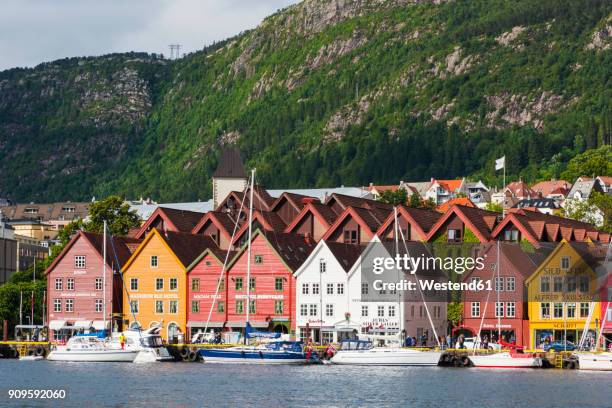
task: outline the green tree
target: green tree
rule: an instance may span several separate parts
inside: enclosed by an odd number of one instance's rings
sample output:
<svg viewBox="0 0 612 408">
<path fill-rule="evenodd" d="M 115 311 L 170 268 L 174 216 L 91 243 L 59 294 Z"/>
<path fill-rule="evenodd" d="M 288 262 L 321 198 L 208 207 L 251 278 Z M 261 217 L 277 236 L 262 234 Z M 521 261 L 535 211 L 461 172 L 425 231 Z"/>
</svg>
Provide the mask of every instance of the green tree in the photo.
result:
<svg viewBox="0 0 612 408">
<path fill-rule="evenodd" d="M 603 216 L 603 222 L 600 227 L 607 232 L 612 233 L 612 195 L 597 192 L 593 192 L 591 196 L 588 201 L 590 205 L 596 207 L 600 211 Z"/>
<path fill-rule="evenodd" d="M 422 205 L 422 201 L 418 193 L 412 193 L 410 196 L 410 201 L 409 199 L 408 205 L 409 207 L 418 208 Z"/>
<path fill-rule="evenodd" d="M 588 150 L 585 152 L 576 156 L 569 161 L 566 170 L 561 174 L 561 178 L 572 181 L 581 176 L 612 176 L 612 146 L 608 145 L 604 145 L 597 149 Z"/>
<path fill-rule="evenodd" d="M 461 322 L 463 311 L 463 304 L 460 302 L 450 302 L 447 307 L 447 319 L 454 325 L 452 326 L 457 326 Z"/>
<path fill-rule="evenodd" d="M 105 199 L 92 204 L 89 209 L 89 220 L 83 224 L 85 230 L 91 232 L 102 233 L 104 221 L 107 221 L 109 232 L 115 235 L 126 235 L 130 229 L 140 226 L 140 219 L 136 212 L 130 209 L 130 207 L 120 196 L 110 196 Z"/>
<path fill-rule="evenodd" d="M 503 212 L 503 208 L 501 204 L 492 202 L 490 202 L 486 204 L 485 209 L 489 211 L 497 212 L 501 213 Z"/>
<path fill-rule="evenodd" d="M 405 205 L 407 201 L 407 193 L 405 189 L 401 188 L 395 191 L 389 189 L 382 192 L 380 195 L 379 201 L 395 205 Z"/>
</svg>

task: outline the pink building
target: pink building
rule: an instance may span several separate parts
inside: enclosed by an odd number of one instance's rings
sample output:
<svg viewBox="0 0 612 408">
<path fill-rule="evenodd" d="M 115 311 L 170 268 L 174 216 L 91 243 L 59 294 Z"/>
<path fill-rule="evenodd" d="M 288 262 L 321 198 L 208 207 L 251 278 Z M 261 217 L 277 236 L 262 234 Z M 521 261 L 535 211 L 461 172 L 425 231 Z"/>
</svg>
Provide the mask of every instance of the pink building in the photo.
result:
<svg viewBox="0 0 612 408">
<path fill-rule="evenodd" d="M 77 331 L 92 327 L 99 330 L 104 329 L 104 313 L 106 303 L 107 330 L 111 328 L 111 321 L 120 324 L 121 320 L 122 297 L 123 287 L 118 271 L 141 241 L 133 238 L 121 237 L 107 238 L 107 257 L 106 280 L 103 276 L 103 235 L 79 231 L 72 239 L 47 270 L 47 319 L 50 339 L 58 340 L 69 337 Z M 106 282 L 106 290 L 103 289 Z"/>
</svg>

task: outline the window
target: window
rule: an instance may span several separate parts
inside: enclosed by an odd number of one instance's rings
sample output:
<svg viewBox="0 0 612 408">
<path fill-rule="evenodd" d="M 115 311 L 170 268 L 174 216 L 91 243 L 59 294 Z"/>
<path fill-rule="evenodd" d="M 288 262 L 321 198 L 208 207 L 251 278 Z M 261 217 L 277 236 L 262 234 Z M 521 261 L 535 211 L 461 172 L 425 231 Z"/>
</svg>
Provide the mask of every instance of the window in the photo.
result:
<svg viewBox="0 0 612 408">
<path fill-rule="evenodd" d="M 471 305 L 471 316 L 474 317 L 480 317 L 480 302 L 472 302 Z"/>
<path fill-rule="evenodd" d="M 158 314 L 163 314 L 164 312 L 164 308 L 163 301 L 161 300 L 156 300 L 155 303 L 155 313 Z"/>
<path fill-rule="evenodd" d="M 516 306 L 515 302 L 506 302 L 506 317 L 514 318 L 516 315 Z"/>
<path fill-rule="evenodd" d="M 395 306 L 389 306 L 388 309 L 388 316 L 391 317 L 395 317 Z"/>
<path fill-rule="evenodd" d="M 512 292 L 515 291 L 516 281 L 515 282 L 515 277 L 507 277 L 506 280 L 506 291 Z"/>
<path fill-rule="evenodd" d="M 587 318 L 590 310 L 589 303 L 580 303 L 580 317 L 583 318 Z"/>
<path fill-rule="evenodd" d="M 574 303 L 568 303 L 567 306 L 567 318 L 575 318 L 576 306 L 576 304 Z"/>
<path fill-rule="evenodd" d="M 130 302 L 131 312 L 134 314 L 138 314 L 139 312 L 139 301 L 137 300 L 131 300 Z"/>
<path fill-rule="evenodd" d="M 563 288 L 563 278 L 559 276 L 555 276 L 554 278 L 553 276 L 553 291 L 556 292 L 562 292 Z"/>
<path fill-rule="evenodd" d="M 358 244 L 358 231 L 356 230 L 347 230 L 345 231 L 344 232 L 344 243 L 351 244 Z"/>
<path fill-rule="evenodd" d="M 159 291 L 163 290 L 164 288 L 164 279 L 162 278 L 156 278 L 156 290 Z"/>
<path fill-rule="evenodd" d="M 426 313 L 425 312 L 425 308 L 424 306 L 420 306 L 419 309 L 419 317 L 424 317 Z"/>
<path fill-rule="evenodd" d="M 131 278 L 130 281 L 130 289 L 133 291 L 137 291 L 138 289 L 138 279 L 136 278 Z"/>
<path fill-rule="evenodd" d="M 385 309 L 384 306 L 380 305 L 379 305 L 377 309 L 377 316 L 380 317 L 384 317 L 384 313 Z"/>
<path fill-rule="evenodd" d="M 170 278 L 169 283 L 170 289 L 171 291 L 175 291 L 178 290 L 178 279 L 176 278 Z"/>
<path fill-rule="evenodd" d="M 200 290 L 200 279 L 198 278 L 193 278 L 191 282 L 191 288 L 193 292 L 199 292 Z"/>
<path fill-rule="evenodd" d="M 326 272 L 326 261 L 324 259 L 320 259 L 319 264 L 319 271 L 321 274 Z"/>
<path fill-rule="evenodd" d="M 191 309 L 192 313 L 198 313 L 200 309 L 199 306 L 200 303 L 201 302 L 193 300 L 191 304 Z"/>
<path fill-rule="evenodd" d="M 496 291 L 503 291 L 504 289 L 504 277 L 496 277 L 495 279 L 496 287 Z"/>
<path fill-rule="evenodd" d="M 553 310 L 553 314 L 554 318 L 563 318 L 563 303 L 554 303 Z"/>
<path fill-rule="evenodd" d="M 54 312 L 61 312 L 61 299 L 54 299 L 53 304 L 53 308 Z"/>
<path fill-rule="evenodd" d="M 344 284 L 342 283 L 338 283 L 337 286 L 337 294 L 340 295 L 344 294 Z"/>
<path fill-rule="evenodd" d="M 63 284 L 62 278 L 56 278 L 55 281 L 55 289 L 58 290 L 62 290 Z"/>
<path fill-rule="evenodd" d="M 242 300 L 237 300 L 236 302 L 235 309 L 235 313 L 238 314 L 243 314 L 244 312 L 244 304 Z"/>
<path fill-rule="evenodd" d="M 312 316 L 317 316 L 318 314 L 318 309 L 317 304 L 310 304 L 309 307 L 309 315 Z"/>
<path fill-rule="evenodd" d="M 570 268 L 570 257 L 568 256 L 565 256 L 561 257 L 561 269 L 562 269 L 566 270 Z"/>
<path fill-rule="evenodd" d="M 495 317 L 503 317 L 504 315 L 504 303 L 502 302 L 495 302 Z"/>
<path fill-rule="evenodd" d="M 507 241 L 514 242 L 518 242 L 519 240 L 519 231 L 517 230 L 506 230 L 504 233 L 504 240 Z"/>
<path fill-rule="evenodd" d="M 281 277 L 276 277 L 275 280 L 275 291 L 283 291 L 283 278 Z"/>
<path fill-rule="evenodd" d="M 334 315 L 334 305 L 332 304 L 326 304 L 326 316 L 329 317 L 333 317 Z"/>
<path fill-rule="evenodd" d="M 251 314 L 255 314 L 256 312 L 256 300 L 250 300 L 249 303 L 249 313 Z"/>
<path fill-rule="evenodd" d="M 152 255 L 150 258 L 150 266 L 153 268 L 157 268 L 158 266 L 158 256 L 156 255 Z"/>
<path fill-rule="evenodd" d="M 542 276 L 540 279 L 540 292 L 550 292 L 550 277 L 546 276 Z"/>
<path fill-rule="evenodd" d="M 476 286 L 481 280 L 481 278 L 479 277 L 472 277 L 471 279 L 471 283 L 472 281 Z"/>
<path fill-rule="evenodd" d="M 98 312 L 103 312 L 103 303 L 102 299 L 95 299 L 95 311 Z"/>
<path fill-rule="evenodd" d="M 249 290 L 251 290 L 251 291 L 256 289 L 256 278 L 254 277 L 250 277 L 249 280 Z"/>
<path fill-rule="evenodd" d="M 235 278 L 235 290 L 238 291 L 242 291 L 243 289 L 243 279 L 242 277 L 239 277 Z"/>
<path fill-rule="evenodd" d="M 306 304 L 301 304 L 300 307 L 300 316 L 307 316 L 308 314 L 308 305 Z"/>
<path fill-rule="evenodd" d="M 577 283 L 576 278 L 575 276 L 567 276 L 566 279 L 567 292 L 575 292 L 577 287 Z"/>
<path fill-rule="evenodd" d="M 223 301 L 219 301 L 217 304 L 217 312 L 222 313 L 226 312 L 225 311 L 225 302 Z"/>
<path fill-rule="evenodd" d="M 86 257 L 81 255 L 78 255 L 74 257 L 74 263 L 75 269 L 85 269 L 86 267 Z"/>
<path fill-rule="evenodd" d="M 369 287 L 367 282 L 362 282 L 361 285 L 361 294 L 364 295 L 368 295 Z"/>
<path fill-rule="evenodd" d="M 254 263 L 257 264 L 262 264 L 263 262 L 263 255 L 255 255 L 254 258 Z"/>
<path fill-rule="evenodd" d="M 462 239 L 461 234 L 461 230 L 453 229 L 449 229 L 447 232 L 447 238 L 448 242 L 461 242 Z"/>
<path fill-rule="evenodd" d="M 541 318 L 550 318 L 550 303 L 540 303 L 540 314 Z"/>
<path fill-rule="evenodd" d="M 309 294 L 309 284 L 307 283 L 303 283 L 302 286 L 302 294 L 307 295 Z"/>
<path fill-rule="evenodd" d="M 171 300 L 169 303 L 169 313 L 173 314 L 177 314 L 178 312 L 178 301 L 176 300 Z"/>
<path fill-rule="evenodd" d="M 65 311 L 68 312 L 73 312 L 74 308 L 74 299 L 66 299 L 65 304 Z"/>
<path fill-rule="evenodd" d="M 320 285 L 317 283 L 313 283 L 312 286 L 312 294 L 315 295 L 319 295 L 320 293 Z"/>
<path fill-rule="evenodd" d="M 333 332 L 329 331 L 323 331 L 322 334 L 322 339 L 324 344 L 332 343 L 333 341 Z"/>
<path fill-rule="evenodd" d="M 332 283 L 328 283 L 326 286 L 326 292 L 328 295 L 332 295 L 334 292 L 334 284 Z"/>
<path fill-rule="evenodd" d="M 75 288 L 75 282 L 74 278 L 67 278 L 67 290 L 74 290 Z"/>
<path fill-rule="evenodd" d="M 579 288 L 580 292 L 584 293 L 588 293 L 589 291 L 589 277 L 587 276 L 580 276 L 579 278 L 580 286 Z"/>
<path fill-rule="evenodd" d="M 103 290 L 103 279 L 101 278 L 95 278 L 95 290 Z"/>
<path fill-rule="evenodd" d="M 361 316 L 364 317 L 368 317 L 369 313 L 369 307 L 366 305 L 362 305 L 361 308 Z"/>
<path fill-rule="evenodd" d="M 275 314 L 278 315 L 282 315 L 284 312 L 284 302 L 281 300 L 276 300 L 275 303 Z"/>
</svg>

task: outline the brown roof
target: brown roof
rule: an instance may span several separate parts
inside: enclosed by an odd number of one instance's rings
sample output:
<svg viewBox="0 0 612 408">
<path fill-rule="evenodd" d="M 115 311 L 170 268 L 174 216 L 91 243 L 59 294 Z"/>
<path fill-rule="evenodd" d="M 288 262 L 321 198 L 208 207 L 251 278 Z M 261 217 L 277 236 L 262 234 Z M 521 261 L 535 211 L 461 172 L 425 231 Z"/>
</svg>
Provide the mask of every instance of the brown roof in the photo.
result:
<svg viewBox="0 0 612 408">
<path fill-rule="evenodd" d="M 269 231 L 258 230 L 258 232 L 265 236 L 267 240 L 281 257 L 290 269 L 294 272 L 300 267 L 310 254 L 316 245 L 314 241 L 296 234 L 286 233 L 280 233 Z"/>
<path fill-rule="evenodd" d="M 267 211 L 257 211 L 260 215 L 271 227 L 273 231 L 280 232 L 284 231 L 287 226 L 278 213 Z"/>
<path fill-rule="evenodd" d="M 433 226 L 443 215 L 436 211 L 425 209 L 409 207 L 402 206 L 403 210 L 407 212 L 412 217 L 425 233 L 428 233 Z"/>
<path fill-rule="evenodd" d="M 572 186 L 572 184 L 564 180 L 550 180 L 548 181 L 543 181 L 533 185 L 531 189 L 543 197 L 545 197 L 557 190 L 562 191 L 566 191 L 566 196 Z"/>
<path fill-rule="evenodd" d="M 216 178 L 246 178 L 246 175 L 240 153 L 237 148 L 225 148 L 222 153 L 217 168 L 212 176 Z"/>
<path fill-rule="evenodd" d="M 472 207 L 457 205 L 456 207 L 465 215 L 484 237 L 488 240 L 491 238 L 491 233 L 497 223 L 498 218 L 501 214 L 491 211 L 484 210 L 476 207 Z"/>
<path fill-rule="evenodd" d="M 48 221 L 60 221 L 60 217 L 63 216 L 63 220 L 68 221 L 76 219 L 82 219 L 88 217 L 88 210 L 91 203 L 87 202 L 56 202 L 58 203 L 26 204 L 19 204 L 11 206 L 3 207 L 2 211 L 4 216 L 12 220 L 29 219 L 41 219 L 43 222 Z M 33 214 L 31 210 L 37 210 Z"/>
<path fill-rule="evenodd" d="M 190 232 L 204 215 L 203 213 L 196 212 L 162 207 L 158 207 L 168 218 L 176 227 L 178 230 L 178 232 Z"/>
<path fill-rule="evenodd" d="M 504 194 L 510 193 L 512 197 L 524 198 L 531 197 L 537 197 L 537 192 L 530 188 L 527 184 L 522 181 L 516 181 L 518 182 L 513 182 L 507 185 L 504 190 Z"/>
<path fill-rule="evenodd" d="M 315 203 L 311 203 L 312 207 L 324 218 L 326 222 L 330 225 L 334 223 L 338 216 L 330 207 L 323 204 Z"/>
<path fill-rule="evenodd" d="M 216 211 L 208 211 L 204 216 L 192 230 L 192 233 L 198 233 L 201 229 L 206 223 L 206 221 L 212 218 L 220 224 L 227 234 L 231 236 L 234 231 L 235 222 L 231 216 L 228 213 Z"/>
<path fill-rule="evenodd" d="M 333 241 L 326 241 L 326 244 L 334 256 L 340 264 L 345 271 L 345 272 L 349 272 L 351 268 L 359 258 L 362 252 L 366 247 L 362 245 L 349 244 L 341 243 Z"/>
<path fill-rule="evenodd" d="M 184 266 L 188 267 L 202 252 L 208 248 L 215 249 L 219 248 L 213 239 L 207 236 L 190 234 L 188 233 L 168 231 L 164 232 L 159 230 L 160 234 Z"/>
</svg>

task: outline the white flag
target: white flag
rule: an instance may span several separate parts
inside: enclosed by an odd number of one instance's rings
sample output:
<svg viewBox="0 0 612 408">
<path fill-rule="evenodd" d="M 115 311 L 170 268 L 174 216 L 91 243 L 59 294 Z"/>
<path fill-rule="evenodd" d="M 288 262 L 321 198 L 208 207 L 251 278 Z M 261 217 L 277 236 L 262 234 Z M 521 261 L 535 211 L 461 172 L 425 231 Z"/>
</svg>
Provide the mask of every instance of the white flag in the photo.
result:
<svg viewBox="0 0 612 408">
<path fill-rule="evenodd" d="M 501 169 L 505 168 L 505 156 L 503 156 L 495 161 L 495 169 L 496 171 Z"/>
</svg>

